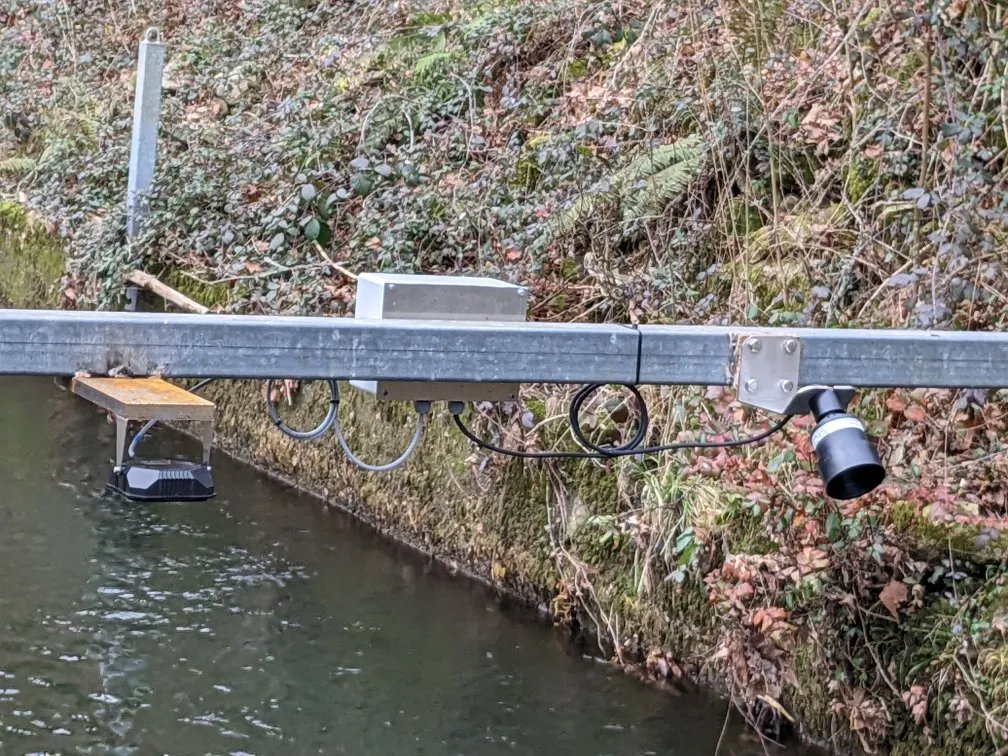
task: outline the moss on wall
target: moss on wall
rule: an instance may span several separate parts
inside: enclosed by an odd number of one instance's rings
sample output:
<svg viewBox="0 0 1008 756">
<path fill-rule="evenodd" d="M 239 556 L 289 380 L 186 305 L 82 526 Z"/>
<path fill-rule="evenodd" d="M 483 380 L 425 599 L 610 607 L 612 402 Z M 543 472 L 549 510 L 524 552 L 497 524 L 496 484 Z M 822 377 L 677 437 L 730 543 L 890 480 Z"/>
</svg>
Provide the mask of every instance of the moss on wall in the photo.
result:
<svg viewBox="0 0 1008 756">
<path fill-rule="evenodd" d="M 58 282 L 64 270 L 65 262 L 62 242 L 59 237 L 17 203 L 0 200 L 0 304 L 19 308 L 38 308 L 55 306 L 58 298 Z"/>
<path fill-rule="evenodd" d="M 434 411 L 418 451 L 401 469 L 383 475 L 364 474 L 345 460 L 332 435 L 310 443 L 294 442 L 275 429 L 266 416 L 260 383 L 222 381 L 207 388 L 204 394 L 218 406 L 218 445 L 228 452 L 286 478 L 332 502 L 338 502 L 383 531 L 533 604 L 550 599 L 556 578 L 546 530 L 546 472 L 517 460 L 508 461 L 493 477 L 493 484 L 465 461 L 469 453 L 468 443 L 456 433 L 447 414 Z M 396 457 L 409 441 L 414 421 L 355 391 L 345 390 L 341 402 L 341 423 L 354 452 L 366 461 L 383 462 Z M 304 384 L 291 405 L 279 407 L 290 427 L 307 428 L 316 425 L 328 407 L 328 392 L 322 383 Z"/>
</svg>

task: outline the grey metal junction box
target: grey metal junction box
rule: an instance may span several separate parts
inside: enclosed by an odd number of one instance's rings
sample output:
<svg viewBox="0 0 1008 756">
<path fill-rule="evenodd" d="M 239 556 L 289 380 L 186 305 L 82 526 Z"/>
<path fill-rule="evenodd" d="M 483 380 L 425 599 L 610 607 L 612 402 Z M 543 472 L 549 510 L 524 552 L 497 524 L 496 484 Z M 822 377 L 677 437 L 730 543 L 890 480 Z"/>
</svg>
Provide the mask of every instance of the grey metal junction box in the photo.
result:
<svg viewBox="0 0 1008 756">
<path fill-rule="evenodd" d="M 522 287 L 488 278 L 428 275 L 365 273 L 358 277 L 356 295 L 355 318 L 369 319 L 485 321 L 525 321 L 528 307 L 528 290 Z M 422 381 L 364 381 L 352 380 L 351 385 L 382 400 L 413 401 L 514 401 L 518 394 L 518 384 L 504 383 L 465 383 Z"/>
</svg>

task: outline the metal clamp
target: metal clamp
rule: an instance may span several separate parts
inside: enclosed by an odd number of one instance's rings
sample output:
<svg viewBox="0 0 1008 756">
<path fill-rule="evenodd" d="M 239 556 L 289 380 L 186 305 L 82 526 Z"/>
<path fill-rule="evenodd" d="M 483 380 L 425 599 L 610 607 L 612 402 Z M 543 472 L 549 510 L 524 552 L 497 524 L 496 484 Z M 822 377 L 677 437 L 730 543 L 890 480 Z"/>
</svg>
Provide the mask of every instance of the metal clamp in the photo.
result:
<svg viewBox="0 0 1008 756">
<path fill-rule="evenodd" d="M 790 415 L 801 415 L 811 412 L 810 401 L 812 396 L 824 390 L 833 390 L 845 406 L 852 400 L 856 392 L 854 387 L 846 386 L 808 385 L 800 388 L 788 404 L 781 414 Z"/>
<path fill-rule="evenodd" d="M 738 398 L 742 403 L 776 413 L 788 415 L 804 414 L 809 411 L 809 397 L 826 388 L 834 389 L 847 402 L 854 396 L 854 388 L 847 386 L 800 386 L 801 359 L 803 350 L 801 341 L 797 336 L 753 334 L 744 337 L 740 347 L 737 383 Z"/>
</svg>

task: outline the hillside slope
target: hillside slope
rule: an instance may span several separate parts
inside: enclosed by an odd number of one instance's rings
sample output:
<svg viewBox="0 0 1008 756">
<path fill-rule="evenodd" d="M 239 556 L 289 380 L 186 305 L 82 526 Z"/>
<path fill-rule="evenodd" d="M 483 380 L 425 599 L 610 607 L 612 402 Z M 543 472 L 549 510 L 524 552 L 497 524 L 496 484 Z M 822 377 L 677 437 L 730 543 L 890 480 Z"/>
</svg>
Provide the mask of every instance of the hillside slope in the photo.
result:
<svg viewBox="0 0 1008 756">
<path fill-rule="evenodd" d="M 44 222 L 66 242 L 62 306 L 118 307 L 124 271 L 140 266 L 220 311 L 345 314 L 352 311 L 353 271 L 473 272 L 529 285 L 534 319 L 1004 329 L 1008 302 L 1008 9 L 994 0 L 841 3 L 805 0 L 685 0 L 681 2 L 380 2 L 177 0 L 35 2 L 0 0 L 0 197 L 29 209 L 36 220 L 6 221 L 10 238 Z M 390 530 L 552 609 L 559 618 L 597 628 L 618 660 L 664 678 L 681 674 L 718 681 L 756 722 L 795 718 L 808 736 L 837 745 L 906 752 L 989 753 L 1005 746 L 1008 722 L 1004 531 L 1008 511 L 1004 400 L 977 392 L 874 393 L 858 398 L 857 410 L 880 438 L 891 480 L 875 495 L 841 506 L 824 498 L 803 422 L 761 449 L 600 466 L 487 461 L 438 424 L 430 456 L 387 480 L 359 479 L 322 447 L 296 449 L 272 437 L 246 397 L 220 389 L 223 444 L 334 498 L 345 496 Z M 160 27 L 169 47 L 158 185 L 146 234 L 127 248 L 123 213 L 136 42 L 150 24 Z M 720 389 L 648 391 L 656 441 L 741 434 L 761 423 Z M 565 394 L 531 386 L 522 407 L 490 409 L 476 422 L 482 432 L 528 448 L 573 444 L 562 423 Z M 351 424 L 376 454 L 390 450 L 400 434 L 367 425 L 359 401 Z M 307 413 L 323 400 L 310 388 L 297 395 L 295 411 Z"/>
</svg>

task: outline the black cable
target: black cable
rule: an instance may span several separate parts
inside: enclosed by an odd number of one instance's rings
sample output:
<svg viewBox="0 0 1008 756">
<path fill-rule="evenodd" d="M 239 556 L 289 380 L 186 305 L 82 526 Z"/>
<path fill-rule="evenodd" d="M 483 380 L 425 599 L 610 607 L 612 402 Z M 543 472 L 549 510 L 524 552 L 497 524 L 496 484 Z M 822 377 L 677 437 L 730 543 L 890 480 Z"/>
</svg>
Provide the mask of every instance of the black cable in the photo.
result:
<svg viewBox="0 0 1008 756">
<path fill-rule="evenodd" d="M 558 451 L 528 452 L 503 448 L 480 438 L 461 420 L 461 412 L 452 411 L 454 423 L 463 435 L 478 446 L 492 452 L 523 459 L 603 459 L 686 450 L 696 450 L 738 447 L 757 443 L 779 432 L 788 424 L 792 416 L 787 416 L 772 425 L 767 429 L 751 436 L 724 441 L 696 442 L 683 442 L 640 448 L 640 443 L 647 431 L 648 421 L 646 406 L 637 388 L 627 386 L 638 399 L 641 413 L 638 431 L 629 443 L 615 447 L 598 446 L 588 441 L 584 436 L 576 416 L 587 397 L 599 388 L 600 384 L 591 384 L 584 387 L 575 395 L 576 407 L 573 400 L 569 417 L 572 429 L 578 441 L 593 451 L 589 452 L 568 452 Z"/>
<path fill-rule="evenodd" d="M 645 441 L 649 427 L 649 417 L 646 403 L 637 387 L 630 384 L 617 384 L 630 391 L 637 401 L 640 417 L 637 424 L 637 431 L 631 440 L 623 445 L 605 446 L 597 445 L 587 439 L 580 426 L 580 414 L 584 403 L 599 389 L 606 385 L 595 383 L 583 386 L 573 397 L 569 410 L 569 423 L 575 437 L 581 445 L 596 453 L 607 457 L 618 456 L 622 453 L 633 453 Z"/>
<path fill-rule="evenodd" d="M 537 452 L 528 452 L 516 450 L 505 449 L 479 438 L 463 423 L 459 414 L 453 414 L 453 419 L 460 432 L 467 438 L 478 446 L 489 451 L 509 456 L 525 459 L 607 459 L 609 455 L 587 452 L 565 452 L 559 451 Z"/>
<path fill-rule="evenodd" d="M 706 449 L 729 448 L 751 445 L 764 440 L 779 432 L 789 423 L 793 416 L 788 415 L 765 430 L 747 437 L 717 442 L 683 442 L 661 445 L 628 451 L 621 451 L 608 455 L 613 457 L 641 454 L 649 454 L 691 449 Z"/>
</svg>

